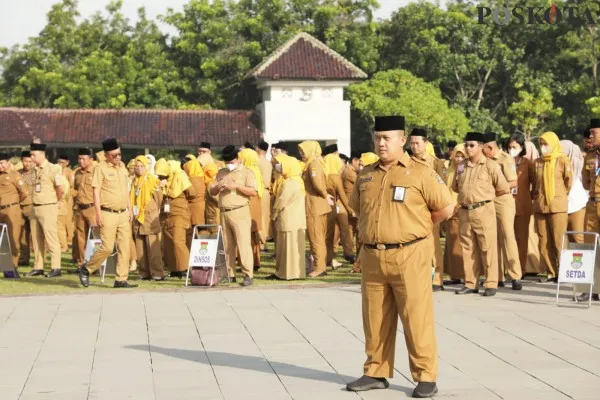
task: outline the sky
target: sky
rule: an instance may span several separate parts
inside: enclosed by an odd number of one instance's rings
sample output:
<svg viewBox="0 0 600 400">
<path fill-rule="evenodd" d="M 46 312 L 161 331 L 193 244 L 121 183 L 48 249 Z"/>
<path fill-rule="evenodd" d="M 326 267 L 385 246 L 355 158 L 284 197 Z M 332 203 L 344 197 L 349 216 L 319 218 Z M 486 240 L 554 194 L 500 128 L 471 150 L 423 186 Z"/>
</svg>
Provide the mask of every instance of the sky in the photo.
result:
<svg viewBox="0 0 600 400">
<path fill-rule="evenodd" d="M 28 37 L 36 36 L 46 24 L 46 14 L 57 0 L 0 0 L 0 8 L 2 12 L 0 16 L 0 47 L 10 47 L 16 44 L 26 43 Z M 154 18 L 158 15 L 164 13 L 168 7 L 178 10 L 189 0 L 123 0 L 123 11 L 128 18 L 135 20 L 137 16 L 137 8 L 145 6 L 148 18 Z M 87 17 L 99 10 L 103 10 L 110 0 L 79 0 L 79 11 L 83 17 Z M 379 18 L 388 18 L 394 10 L 415 0 L 379 0 L 381 7 L 375 15 Z"/>
</svg>

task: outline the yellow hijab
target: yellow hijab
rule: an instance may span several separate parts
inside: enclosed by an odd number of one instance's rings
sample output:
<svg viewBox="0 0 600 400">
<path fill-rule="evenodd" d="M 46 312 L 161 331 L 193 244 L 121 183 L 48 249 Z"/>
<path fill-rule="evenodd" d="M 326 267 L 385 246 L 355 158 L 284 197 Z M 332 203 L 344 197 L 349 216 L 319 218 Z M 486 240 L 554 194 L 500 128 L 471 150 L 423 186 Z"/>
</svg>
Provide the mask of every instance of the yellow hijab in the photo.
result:
<svg viewBox="0 0 600 400">
<path fill-rule="evenodd" d="M 203 168 L 205 180 L 205 183 L 207 186 L 214 182 L 219 169 L 217 165 L 211 155 L 207 154 L 202 154 L 197 160 Z"/>
<path fill-rule="evenodd" d="M 155 168 L 156 174 L 160 176 L 168 176 L 166 191 L 167 196 L 174 198 L 178 197 L 186 190 L 191 187 L 191 183 L 185 173 L 181 170 L 179 162 L 174 160 L 168 161 L 162 158 L 157 161 Z"/>
<path fill-rule="evenodd" d="M 238 157 L 242 162 L 245 167 L 249 169 L 254 173 L 257 183 L 258 199 L 262 198 L 264 190 L 264 184 L 263 180 L 262 175 L 258 167 L 258 163 L 259 159 L 258 154 L 253 149 L 245 148 L 238 153 Z"/>
<path fill-rule="evenodd" d="M 315 141 L 304 141 L 298 145 L 298 148 L 301 149 L 307 159 L 305 163 L 304 170 L 308 169 L 312 162 L 315 161 L 322 165 L 325 175 L 327 175 L 327 168 L 323 159 L 321 156 L 322 150 L 319 143 Z"/>
<path fill-rule="evenodd" d="M 544 163 L 543 172 L 544 190 L 546 202 L 549 204 L 555 197 L 555 172 L 556 160 L 567 156 L 562 152 L 562 148 L 560 144 L 560 140 L 554 132 L 546 132 L 539 137 L 545 140 L 552 152 L 542 156 Z"/>
<path fill-rule="evenodd" d="M 453 199 L 456 203 L 458 197 L 458 193 L 454 192 L 452 189 L 452 185 L 456 175 L 456 168 L 454 158 L 457 153 L 462 153 L 466 158 L 466 154 L 464 144 L 461 143 L 456 145 L 453 150 L 451 154 L 450 160 L 450 164 L 448 170 L 447 181 L 446 183 L 450 190 Z"/>
<path fill-rule="evenodd" d="M 340 157 L 336 154 L 328 154 L 323 158 L 326 166 L 327 172 L 327 174 L 335 175 L 339 175 L 340 174 L 343 167 L 344 167 L 344 163 Z"/>
<path fill-rule="evenodd" d="M 145 220 L 145 210 L 152 198 L 152 195 L 160 183 L 157 177 L 152 174 L 146 168 L 146 172 L 142 175 L 138 177 L 136 176 L 130 191 L 130 203 L 132 207 L 137 206 L 138 210 L 138 214 L 135 218 L 139 223 L 143 224 Z M 146 156 L 141 155 L 132 160 L 134 164 L 139 161 L 148 169 L 149 161 Z"/>
<path fill-rule="evenodd" d="M 425 150 L 426 154 L 428 154 L 434 157 L 436 156 L 435 153 L 434 147 L 431 142 L 427 141 L 426 144 Z"/>
<path fill-rule="evenodd" d="M 305 189 L 304 182 L 301 176 L 303 171 L 299 161 L 293 157 L 284 154 L 281 154 L 275 157 L 275 159 L 282 167 L 281 177 L 275 182 L 273 190 L 276 197 L 278 197 L 282 187 L 284 183 L 291 180 L 295 180 L 299 183 L 301 190 L 304 195 Z"/>
<path fill-rule="evenodd" d="M 360 162 L 362 162 L 363 166 L 367 166 L 379 161 L 379 158 L 375 153 L 371 152 L 366 152 L 368 153 L 363 153 L 360 158 Z"/>
<path fill-rule="evenodd" d="M 187 161 L 184 165 L 184 170 L 187 174 L 189 178 L 196 177 L 204 177 L 204 172 L 200 164 L 196 158 L 192 155 L 189 155 L 185 157 L 190 161 Z M 188 158 L 189 156 L 194 157 L 192 158 Z"/>
</svg>

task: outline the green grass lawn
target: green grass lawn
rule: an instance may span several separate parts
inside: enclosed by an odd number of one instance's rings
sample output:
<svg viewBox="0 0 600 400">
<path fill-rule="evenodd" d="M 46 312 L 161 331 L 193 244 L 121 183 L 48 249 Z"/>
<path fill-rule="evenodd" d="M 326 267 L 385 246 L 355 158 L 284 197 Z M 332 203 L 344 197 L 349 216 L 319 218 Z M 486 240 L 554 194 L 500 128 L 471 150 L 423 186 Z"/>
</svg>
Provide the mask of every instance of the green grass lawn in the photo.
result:
<svg viewBox="0 0 600 400">
<path fill-rule="evenodd" d="M 114 281 L 114 276 L 108 274 L 103 284 L 99 276 L 92 276 L 90 288 L 83 288 L 80 283 L 78 275 L 67 271 L 74 271 L 77 266 L 71 263 L 71 252 L 63 254 L 62 273 L 61 277 L 49 279 L 42 276 L 34 277 L 23 276 L 31 270 L 32 266 L 19 268 L 21 279 L 6 279 L 0 278 L 0 295 L 55 294 L 101 292 L 112 288 Z M 275 263 L 272 257 L 274 251 L 272 242 L 267 244 L 268 253 L 261 253 L 261 268 L 255 275 L 254 286 L 263 286 L 305 285 L 324 284 L 347 284 L 360 282 L 360 274 L 351 274 L 351 265 L 343 260 L 342 253 L 338 253 L 338 261 L 344 262 L 343 266 L 335 271 L 329 269 L 327 277 L 312 279 L 288 281 L 270 280 L 264 280 L 265 277 L 275 272 Z M 169 278 L 162 282 L 146 281 L 140 281 L 137 272 L 132 272 L 129 277 L 130 283 L 138 283 L 140 288 L 132 290 L 201 290 L 206 288 L 192 287 L 185 288 L 185 279 Z M 219 285 L 219 287 L 234 288 L 240 286 L 234 283 L 226 285 Z M 239 283 L 242 273 L 237 273 Z M 116 290 L 110 292 L 123 292 L 127 290 Z"/>
</svg>

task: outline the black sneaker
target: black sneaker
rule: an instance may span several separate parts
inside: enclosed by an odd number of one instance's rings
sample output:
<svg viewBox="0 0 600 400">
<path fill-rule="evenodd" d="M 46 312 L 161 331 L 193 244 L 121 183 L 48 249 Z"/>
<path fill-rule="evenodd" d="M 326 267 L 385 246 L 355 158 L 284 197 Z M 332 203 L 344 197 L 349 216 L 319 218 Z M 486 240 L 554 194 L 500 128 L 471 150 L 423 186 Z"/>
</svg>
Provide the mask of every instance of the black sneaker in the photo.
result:
<svg viewBox="0 0 600 400">
<path fill-rule="evenodd" d="M 52 269 L 46 276 L 47 278 L 51 278 L 58 277 L 62 276 L 62 273 L 60 269 Z"/>
<path fill-rule="evenodd" d="M 483 294 L 483 296 L 490 297 L 495 296 L 497 291 L 497 289 L 490 288 L 486 288 Z"/>
<path fill-rule="evenodd" d="M 245 286 L 251 286 L 253 283 L 253 279 L 246 275 L 244 278 L 243 282 L 241 282 L 241 286 L 247 287 Z"/>
<path fill-rule="evenodd" d="M 522 290 L 522 284 L 520 280 L 513 280 L 512 285 L 512 290 Z"/>
<path fill-rule="evenodd" d="M 26 274 L 26 276 L 31 277 L 38 276 L 42 276 L 44 275 L 44 271 L 42 270 L 35 270 L 35 269 Z"/>
<path fill-rule="evenodd" d="M 455 294 L 461 295 L 468 294 L 475 294 L 479 293 L 479 290 L 477 289 L 471 289 L 465 286 L 465 287 L 462 288 L 455 291 Z"/>
<path fill-rule="evenodd" d="M 362 377 L 354 381 L 347 384 L 346 389 L 349 391 L 359 392 L 360 391 L 366 391 L 378 389 L 385 389 L 389 387 L 389 382 L 384 378 L 376 378 L 363 375 Z"/>
<path fill-rule="evenodd" d="M 412 398 L 430 398 L 434 396 L 438 391 L 437 386 L 435 382 L 419 382 L 417 386 L 414 390 L 412 394 Z"/>
</svg>

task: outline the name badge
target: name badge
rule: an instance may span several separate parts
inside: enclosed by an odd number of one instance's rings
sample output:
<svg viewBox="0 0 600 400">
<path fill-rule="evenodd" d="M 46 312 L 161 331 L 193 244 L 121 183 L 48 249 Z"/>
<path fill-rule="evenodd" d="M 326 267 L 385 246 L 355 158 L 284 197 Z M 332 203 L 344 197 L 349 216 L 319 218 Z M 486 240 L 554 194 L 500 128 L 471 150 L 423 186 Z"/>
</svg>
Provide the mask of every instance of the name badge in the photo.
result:
<svg viewBox="0 0 600 400">
<path fill-rule="evenodd" d="M 340 212 L 340 210 L 339 206 L 336 206 L 336 211 L 339 215 Z"/>
<path fill-rule="evenodd" d="M 136 197 L 139 196 L 140 192 L 140 189 L 139 188 L 135 190 L 135 195 Z"/>
<path fill-rule="evenodd" d="M 164 207 L 164 213 L 170 213 L 170 206 L 169 204 L 165 204 Z"/>
<path fill-rule="evenodd" d="M 41 184 L 39 183 L 38 182 L 35 186 L 35 191 L 36 193 L 40 193 L 41 191 Z"/>
<path fill-rule="evenodd" d="M 404 187 L 394 187 L 393 198 L 394 202 L 395 201 L 403 202 L 405 200 L 405 196 L 406 188 Z"/>
<path fill-rule="evenodd" d="M 134 205 L 133 208 L 133 214 L 134 216 L 138 216 L 139 214 L 139 207 L 136 205 Z"/>
<path fill-rule="evenodd" d="M 516 187 L 511 189 L 511 194 L 513 195 L 517 195 L 518 191 L 518 190 Z"/>
</svg>

